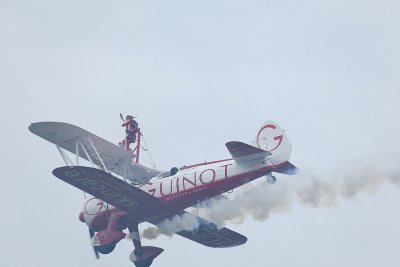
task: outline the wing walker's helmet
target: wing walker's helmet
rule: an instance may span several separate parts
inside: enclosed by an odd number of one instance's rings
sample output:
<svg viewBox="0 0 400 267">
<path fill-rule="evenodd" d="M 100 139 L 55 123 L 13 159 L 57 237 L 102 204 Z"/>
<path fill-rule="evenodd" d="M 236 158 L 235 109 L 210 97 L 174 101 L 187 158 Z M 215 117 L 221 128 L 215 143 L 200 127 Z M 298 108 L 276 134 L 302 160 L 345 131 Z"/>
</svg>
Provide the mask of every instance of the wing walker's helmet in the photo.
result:
<svg viewBox="0 0 400 267">
<path fill-rule="evenodd" d="M 131 115 L 127 115 L 126 118 L 126 120 L 132 119 L 135 118 L 135 117 Z"/>
</svg>

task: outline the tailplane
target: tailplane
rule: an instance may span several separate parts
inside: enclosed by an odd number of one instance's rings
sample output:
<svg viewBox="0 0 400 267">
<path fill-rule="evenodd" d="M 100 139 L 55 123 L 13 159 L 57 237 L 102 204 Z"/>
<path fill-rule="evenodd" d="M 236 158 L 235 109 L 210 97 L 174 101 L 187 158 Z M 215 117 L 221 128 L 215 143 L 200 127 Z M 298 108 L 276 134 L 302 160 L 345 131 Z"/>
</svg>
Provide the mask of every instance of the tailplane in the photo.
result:
<svg viewBox="0 0 400 267">
<path fill-rule="evenodd" d="M 237 162 L 245 162 L 259 160 L 263 161 L 267 159 L 271 163 L 276 167 L 272 171 L 288 175 L 294 175 L 300 171 L 292 164 L 289 161 L 291 155 L 292 147 L 283 129 L 279 125 L 272 121 L 266 121 L 259 129 L 256 136 L 256 140 L 254 141 L 252 146 L 241 142 L 232 141 L 225 144 L 233 158 Z"/>
<path fill-rule="evenodd" d="M 271 155 L 269 152 L 259 148 L 240 142 L 236 141 L 232 141 L 225 144 L 233 158 L 236 162 L 244 162 L 248 161 L 259 160 L 263 161 L 267 157 Z"/>
<path fill-rule="evenodd" d="M 279 167 L 274 169 L 273 172 L 279 173 L 287 175 L 295 175 L 299 173 L 301 171 L 298 168 L 289 162 L 286 162 L 286 163 Z"/>
</svg>

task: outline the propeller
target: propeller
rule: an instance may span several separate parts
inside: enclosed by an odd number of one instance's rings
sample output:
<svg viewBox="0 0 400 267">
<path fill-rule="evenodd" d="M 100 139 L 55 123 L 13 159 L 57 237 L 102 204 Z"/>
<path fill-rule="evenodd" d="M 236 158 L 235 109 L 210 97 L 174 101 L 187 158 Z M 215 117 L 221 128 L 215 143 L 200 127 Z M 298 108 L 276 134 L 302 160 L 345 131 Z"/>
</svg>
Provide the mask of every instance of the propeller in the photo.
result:
<svg viewBox="0 0 400 267">
<path fill-rule="evenodd" d="M 95 257 L 98 261 L 99 257 L 100 259 L 99 255 L 98 251 L 97 251 L 93 245 L 92 245 L 95 256 Z M 91 238 L 92 240 L 92 238 L 95 234 L 95 232 L 93 230 L 89 229 L 90 240 Z"/>
<path fill-rule="evenodd" d="M 95 235 L 95 231 L 92 230 L 88 227 L 89 232 L 90 240 L 95 256 L 95 257 L 98 261 L 99 257 L 99 253 L 98 252 L 93 245 L 91 241 L 94 235 Z M 84 194 L 84 198 L 86 201 L 86 194 Z"/>
</svg>

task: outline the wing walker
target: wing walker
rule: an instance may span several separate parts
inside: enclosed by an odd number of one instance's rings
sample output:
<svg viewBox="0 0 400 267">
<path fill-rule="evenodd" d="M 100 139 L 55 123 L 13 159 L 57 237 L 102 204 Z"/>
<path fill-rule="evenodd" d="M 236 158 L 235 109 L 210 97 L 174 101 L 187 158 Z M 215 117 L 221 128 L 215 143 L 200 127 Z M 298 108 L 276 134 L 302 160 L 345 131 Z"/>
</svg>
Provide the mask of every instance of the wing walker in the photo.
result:
<svg viewBox="0 0 400 267">
<path fill-rule="evenodd" d="M 213 248 L 227 248 L 241 245 L 247 242 L 247 237 L 227 228 L 218 228 L 215 224 L 185 210 L 209 199 L 215 198 L 240 186 L 264 176 L 270 184 L 277 180 L 273 173 L 280 173 L 290 175 L 294 174 L 299 170 L 289 162 L 292 147 L 282 128 L 272 121 L 267 121 L 259 128 L 253 146 L 237 141 L 230 141 L 225 144 L 230 154 L 231 158 L 173 168 L 169 171 L 162 171 L 141 165 L 139 159 L 143 135 L 134 116 L 123 117 L 120 113 L 126 137 L 116 145 L 75 125 L 61 122 L 41 122 L 33 123 L 28 127 L 32 133 L 54 144 L 66 165 L 53 170 L 53 176 L 83 191 L 86 199 L 78 219 L 88 226 L 92 245 L 97 259 L 100 254 L 110 254 L 115 248 L 117 243 L 129 235 L 135 248 L 128 258 L 138 267 L 149 267 L 154 259 L 163 252 L 162 248 L 142 245 L 139 230 L 139 223 L 148 222 L 157 226 L 166 219 L 176 216 L 188 216 L 196 222 L 193 231 L 183 230 L 176 232 L 176 234 L 205 246 Z M 89 167 L 81 165 L 82 158 Z M 124 233 L 127 228 L 130 234 Z M 131 144 L 136 146 L 131 150 Z M 71 159 L 70 154 L 76 155 Z"/>
</svg>

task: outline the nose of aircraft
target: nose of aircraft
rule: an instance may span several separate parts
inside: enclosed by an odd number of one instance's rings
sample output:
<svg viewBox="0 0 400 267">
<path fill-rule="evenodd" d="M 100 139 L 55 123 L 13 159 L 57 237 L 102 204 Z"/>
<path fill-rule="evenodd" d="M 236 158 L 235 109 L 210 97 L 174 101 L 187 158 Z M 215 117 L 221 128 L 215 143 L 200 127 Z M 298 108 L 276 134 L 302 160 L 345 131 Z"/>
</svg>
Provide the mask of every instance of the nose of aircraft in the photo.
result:
<svg viewBox="0 0 400 267">
<path fill-rule="evenodd" d="M 85 223 L 83 211 L 81 212 L 80 212 L 79 216 L 79 220 L 84 223 Z"/>
</svg>

